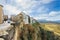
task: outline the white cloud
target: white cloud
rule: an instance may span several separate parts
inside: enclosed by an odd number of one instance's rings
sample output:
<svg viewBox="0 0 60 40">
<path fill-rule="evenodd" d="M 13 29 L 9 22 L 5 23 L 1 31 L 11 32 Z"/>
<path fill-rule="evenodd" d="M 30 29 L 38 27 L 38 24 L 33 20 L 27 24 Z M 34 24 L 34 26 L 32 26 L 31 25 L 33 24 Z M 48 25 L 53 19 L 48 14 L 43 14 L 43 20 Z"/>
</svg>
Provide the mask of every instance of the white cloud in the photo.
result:
<svg viewBox="0 0 60 40">
<path fill-rule="evenodd" d="M 48 14 L 39 14 L 38 16 L 34 17 L 34 18 L 38 20 L 39 19 L 47 19 L 48 18 Z"/>
<path fill-rule="evenodd" d="M 5 4 L 5 0 L 0 0 L 0 4 L 3 5 Z"/>
<path fill-rule="evenodd" d="M 40 19 L 44 20 L 42 19 L 49 21 L 55 21 L 60 20 L 60 11 L 52 11 L 48 14 L 44 14 L 46 13 L 40 14 L 39 15 L 39 16 L 33 18 L 38 19 L 42 20 Z"/>
<path fill-rule="evenodd" d="M 44 19 L 52 21 L 55 20 L 60 20 L 59 16 L 60 17 L 60 15 L 58 16 L 56 15 L 60 14 L 60 11 L 58 12 L 52 11 L 48 14 L 46 13 L 50 10 L 49 9 L 41 5 L 46 4 L 47 4 L 55 0 L 38 0 L 40 1 L 32 0 L 14 0 L 12 1 L 10 2 L 14 5 L 16 6 L 11 6 L 13 5 L 9 4 L 4 5 L 4 9 L 7 13 L 7 14 L 11 15 L 12 14 L 17 14 L 21 11 L 23 11 L 27 14 L 29 14 L 33 12 L 33 8 L 35 9 L 34 12 L 36 10 L 35 7 L 38 7 L 37 5 L 39 5 L 39 10 L 38 8 L 37 12 L 41 14 L 36 17 L 33 18 L 38 19 Z M 4 4 L 2 1 L 1 4 Z M 14 1 L 15 3 L 12 2 Z M 0 1 L 1 1 L 2 0 L 0 0 Z M 18 10 L 18 8 L 19 8 L 19 9 Z M 43 14 L 42 15 L 42 13 L 43 13 Z"/>
<path fill-rule="evenodd" d="M 10 3 L 8 4 L 8 6 L 6 6 L 7 7 L 7 9 L 5 8 L 6 10 L 10 10 L 12 13 L 15 13 L 18 12 L 19 10 L 17 10 L 18 6 L 21 11 L 24 11 L 29 14 L 32 12 L 32 8 L 37 7 L 37 5 L 42 5 L 41 2 L 44 3 L 45 1 L 47 3 L 51 2 L 51 0 L 39 0 L 39 1 L 36 1 L 36 0 L 14 0 L 12 1 L 12 0 L 10 1 Z M 42 11 L 43 12 L 43 10 L 46 10 L 43 7 L 40 12 Z M 12 5 L 9 4 L 14 4 L 15 6 L 14 7 Z M 6 2 L 6 1 L 8 2 L 7 0 L 3 1 Z M 8 7 L 8 6 L 10 6 Z M 15 2 L 15 3 L 14 3 Z M 15 4 L 16 4 L 16 5 Z M 40 6 L 41 7 L 41 6 Z M 40 10 L 40 9 L 39 9 Z M 12 11 L 11 10 L 12 10 Z M 44 11 L 45 12 L 45 11 Z"/>
<path fill-rule="evenodd" d="M 49 13 L 49 16 L 55 16 L 60 14 L 60 11 L 55 12 L 57 11 L 53 11 Z"/>
<path fill-rule="evenodd" d="M 52 2 L 54 0 L 38 0 L 40 1 L 34 0 L 14 0 L 17 4 L 23 7 L 23 9 L 29 9 L 33 6 L 45 4 Z"/>
<path fill-rule="evenodd" d="M 22 6 L 23 9 L 28 9 L 32 7 L 36 2 L 35 1 L 27 0 L 15 0 L 15 2 L 21 6 Z"/>
<path fill-rule="evenodd" d="M 56 21 L 60 20 L 60 14 L 59 16 L 49 17 L 45 20 L 49 21 Z"/>
<path fill-rule="evenodd" d="M 51 2 L 55 0 L 37 0 L 39 1 L 35 0 L 14 0 L 16 3 L 18 7 L 22 7 L 19 9 L 23 8 L 21 9 L 26 12 L 28 14 L 32 13 L 34 11 L 32 10 L 34 7 L 34 10 L 36 6 L 37 8 L 39 4 L 40 7 L 37 11 L 37 12 L 42 13 L 47 13 L 47 12 L 49 9 L 43 6 L 42 8 L 43 3 L 44 4 L 50 3 Z"/>
<path fill-rule="evenodd" d="M 17 14 L 22 11 L 19 10 L 14 6 L 8 4 L 4 6 L 4 11 L 7 11 L 8 15 L 10 12 L 10 16 L 12 14 Z"/>
<path fill-rule="evenodd" d="M 25 10 L 27 11 L 24 10 L 23 12 L 28 15 L 31 15 L 29 14 L 33 11 L 29 10 Z"/>
<path fill-rule="evenodd" d="M 48 2 L 48 3 L 52 1 L 53 0 L 38 0 L 40 1 L 32 0 L 15 0 L 16 3 L 22 7 L 24 8 L 22 9 L 29 9 L 33 6 L 40 5 L 42 5 L 41 2 L 43 3 L 44 2 Z"/>
<path fill-rule="evenodd" d="M 60 20 L 60 11 L 52 11 L 49 13 L 49 17 L 45 20 L 51 21 L 55 21 Z"/>
<path fill-rule="evenodd" d="M 31 9 L 37 6 L 35 5 L 40 5 L 40 2 L 39 1 L 27 0 L 15 0 L 15 1 L 17 5 L 17 7 L 19 7 L 22 11 L 24 11 L 28 14 L 29 14 L 34 11 Z M 20 8 L 20 7 L 21 7 L 22 8 Z"/>
<path fill-rule="evenodd" d="M 50 10 L 44 6 L 42 6 L 38 8 L 37 12 L 43 14 L 41 13 L 46 13 Z"/>
<path fill-rule="evenodd" d="M 55 0 L 41 0 L 42 3 L 46 4 L 51 2 Z"/>
</svg>

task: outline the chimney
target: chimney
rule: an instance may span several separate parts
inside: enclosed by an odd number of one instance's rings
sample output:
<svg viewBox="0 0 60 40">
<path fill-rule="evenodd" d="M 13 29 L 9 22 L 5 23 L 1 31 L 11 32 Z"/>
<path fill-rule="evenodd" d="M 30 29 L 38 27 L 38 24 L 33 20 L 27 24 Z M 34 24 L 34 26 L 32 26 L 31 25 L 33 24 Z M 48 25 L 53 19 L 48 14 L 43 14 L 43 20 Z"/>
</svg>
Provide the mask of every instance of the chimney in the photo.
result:
<svg viewBox="0 0 60 40">
<path fill-rule="evenodd" d="M 4 23 L 3 22 L 3 7 L 4 6 L 0 5 L 0 24 Z"/>
</svg>

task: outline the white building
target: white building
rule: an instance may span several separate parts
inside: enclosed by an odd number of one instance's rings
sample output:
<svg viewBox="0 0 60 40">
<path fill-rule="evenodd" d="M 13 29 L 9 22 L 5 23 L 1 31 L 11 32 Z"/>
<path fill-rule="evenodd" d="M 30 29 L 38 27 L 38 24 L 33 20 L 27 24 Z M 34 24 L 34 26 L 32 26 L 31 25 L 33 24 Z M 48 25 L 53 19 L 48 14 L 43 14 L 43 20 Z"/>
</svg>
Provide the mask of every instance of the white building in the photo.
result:
<svg viewBox="0 0 60 40">
<path fill-rule="evenodd" d="M 33 22 L 33 18 L 31 16 L 30 18 L 30 24 L 34 23 Z"/>
<path fill-rule="evenodd" d="M 22 11 L 23 16 L 23 20 L 25 24 L 29 24 L 28 15 L 27 15 L 23 12 Z"/>
</svg>

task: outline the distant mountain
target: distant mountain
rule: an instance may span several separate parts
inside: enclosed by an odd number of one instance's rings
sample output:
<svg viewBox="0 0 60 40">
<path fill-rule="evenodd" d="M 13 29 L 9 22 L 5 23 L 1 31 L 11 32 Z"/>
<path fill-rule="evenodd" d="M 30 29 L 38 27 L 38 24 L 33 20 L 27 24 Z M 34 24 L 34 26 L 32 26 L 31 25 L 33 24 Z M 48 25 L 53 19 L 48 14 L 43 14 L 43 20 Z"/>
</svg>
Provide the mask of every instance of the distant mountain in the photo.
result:
<svg viewBox="0 0 60 40">
<path fill-rule="evenodd" d="M 43 23 L 56 23 L 60 24 L 60 20 L 56 21 L 52 21 L 42 20 L 38 20 L 38 22 Z"/>
</svg>

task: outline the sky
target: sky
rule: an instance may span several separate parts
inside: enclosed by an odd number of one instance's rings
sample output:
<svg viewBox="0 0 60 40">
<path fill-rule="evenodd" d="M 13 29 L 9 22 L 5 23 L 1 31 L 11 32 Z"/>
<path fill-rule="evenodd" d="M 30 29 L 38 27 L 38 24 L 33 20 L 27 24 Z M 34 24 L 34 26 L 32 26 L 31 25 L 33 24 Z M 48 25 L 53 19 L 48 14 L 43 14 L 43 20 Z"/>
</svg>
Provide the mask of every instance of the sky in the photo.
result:
<svg viewBox="0 0 60 40">
<path fill-rule="evenodd" d="M 0 4 L 4 6 L 3 8 L 4 14 L 9 15 L 9 16 L 12 15 L 16 15 L 20 13 L 22 11 L 28 15 L 38 20 L 42 20 L 53 21 L 59 21 L 60 19 L 60 0 L 0 0 Z"/>
</svg>

